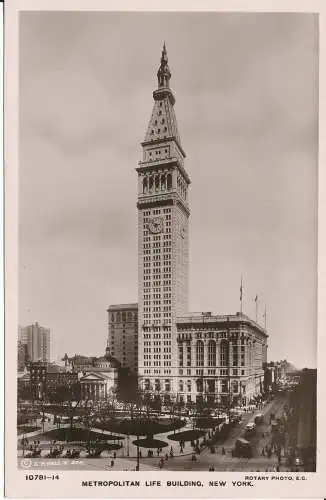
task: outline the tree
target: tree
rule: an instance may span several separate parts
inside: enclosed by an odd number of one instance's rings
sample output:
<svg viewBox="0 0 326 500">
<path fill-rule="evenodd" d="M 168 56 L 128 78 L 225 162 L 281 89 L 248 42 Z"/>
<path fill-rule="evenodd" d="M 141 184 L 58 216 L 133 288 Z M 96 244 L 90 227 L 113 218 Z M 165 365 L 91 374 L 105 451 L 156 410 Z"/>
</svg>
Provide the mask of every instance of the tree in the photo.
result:
<svg viewBox="0 0 326 500">
<path fill-rule="evenodd" d="M 33 392 L 32 388 L 30 384 L 24 385 L 18 383 L 18 390 L 17 395 L 18 401 L 22 401 L 26 400 L 27 401 L 31 401 L 33 398 Z"/>
<path fill-rule="evenodd" d="M 138 392 L 138 379 L 137 375 L 131 372 L 129 368 L 119 367 L 118 372 L 118 382 L 117 387 L 116 396 L 118 400 L 124 402 L 129 403 L 131 402 L 136 403 L 139 395 Z"/>
</svg>

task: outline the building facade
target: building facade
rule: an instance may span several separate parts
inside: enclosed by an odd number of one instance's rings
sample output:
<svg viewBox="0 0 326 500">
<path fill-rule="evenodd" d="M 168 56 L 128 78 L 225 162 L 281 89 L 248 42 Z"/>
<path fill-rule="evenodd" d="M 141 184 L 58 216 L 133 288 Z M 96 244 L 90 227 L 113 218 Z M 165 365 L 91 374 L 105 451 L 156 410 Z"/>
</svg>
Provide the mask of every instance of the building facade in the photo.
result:
<svg viewBox="0 0 326 500">
<path fill-rule="evenodd" d="M 19 341 L 23 344 L 27 346 L 27 354 L 29 361 L 33 362 L 40 361 L 46 362 L 50 362 L 50 330 L 42 326 L 36 321 L 34 324 L 23 327 L 19 327 Z"/>
<path fill-rule="evenodd" d="M 228 315 L 214 315 L 210 313 L 201 313 L 182 317 L 177 319 L 178 362 L 179 366 L 178 397 L 179 401 L 185 403 L 202 401 L 213 405 L 218 404 L 224 407 L 247 404 L 264 391 L 264 367 L 267 355 L 267 335 L 264 329 L 244 314 Z"/>
<path fill-rule="evenodd" d="M 178 359 L 177 348 L 177 334 L 176 319 L 188 311 L 188 220 L 190 212 L 188 204 L 188 188 L 190 180 L 184 167 L 185 152 L 182 148 L 174 109 L 175 98 L 170 86 L 171 73 L 169 68 L 166 49 L 164 44 L 158 75 L 158 87 L 153 93 L 154 102 L 152 114 L 142 147 L 142 159 L 137 167 L 138 179 L 138 328 L 139 333 L 138 370 L 141 385 L 144 389 L 145 379 L 154 384 L 157 379 L 162 385 L 168 379 L 172 392 L 177 390 Z"/>
<path fill-rule="evenodd" d="M 117 386 L 118 380 L 118 374 L 116 368 L 112 366 L 112 367 L 106 369 L 101 371 L 94 369 L 89 371 L 79 379 L 81 391 L 81 396 L 82 400 L 88 400 L 97 401 L 104 400 L 110 397 L 114 397 Z"/>
<path fill-rule="evenodd" d="M 65 369 L 70 371 L 78 376 L 78 380 L 80 388 L 80 396 L 82 400 L 90 400 L 97 401 L 105 399 L 109 397 L 113 397 L 117 388 L 118 382 L 119 370 L 121 366 L 120 362 L 115 358 L 111 354 L 109 346 L 107 345 L 104 356 L 96 357 L 89 357 L 75 354 L 72 358 L 65 354 L 63 361 L 65 361 Z"/>
<path fill-rule="evenodd" d="M 17 345 L 17 368 L 18 372 L 24 371 L 25 368 L 28 361 L 28 354 L 27 345 L 18 340 Z"/>
<path fill-rule="evenodd" d="M 108 346 L 110 354 L 116 359 L 117 359 L 123 368 L 129 368 L 132 372 L 137 373 L 138 369 L 138 306 L 137 302 L 132 304 L 128 304 L 110 305 L 107 311 L 108 313 Z"/>
</svg>

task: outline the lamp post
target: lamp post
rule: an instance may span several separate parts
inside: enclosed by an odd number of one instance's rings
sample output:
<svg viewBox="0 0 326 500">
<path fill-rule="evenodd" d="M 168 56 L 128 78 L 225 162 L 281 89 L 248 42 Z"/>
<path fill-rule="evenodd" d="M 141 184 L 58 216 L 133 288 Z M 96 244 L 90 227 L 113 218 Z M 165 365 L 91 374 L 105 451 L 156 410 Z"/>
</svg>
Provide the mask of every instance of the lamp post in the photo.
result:
<svg viewBox="0 0 326 500">
<path fill-rule="evenodd" d="M 23 458 L 25 455 L 25 430 L 24 430 L 23 431 L 23 437 L 22 441 L 23 449 Z M 23 428 L 24 429 L 24 426 Z"/>
<path fill-rule="evenodd" d="M 140 469 L 140 462 L 139 447 L 138 443 L 139 437 L 139 435 L 137 435 L 137 460 L 136 471 L 139 471 Z"/>
</svg>

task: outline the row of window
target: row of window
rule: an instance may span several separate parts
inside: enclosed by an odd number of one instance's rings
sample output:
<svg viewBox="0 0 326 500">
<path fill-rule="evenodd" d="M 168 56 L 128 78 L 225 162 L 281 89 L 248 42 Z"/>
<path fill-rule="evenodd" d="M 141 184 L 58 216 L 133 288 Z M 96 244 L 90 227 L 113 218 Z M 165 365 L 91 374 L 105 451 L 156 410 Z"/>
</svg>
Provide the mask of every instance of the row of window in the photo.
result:
<svg viewBox="0 0 326 500">
<path fill-rule="evenodd" d="M 123 323 L 128 322 L 137 321 L 138 317 L 137 312 L 133 312 L 127 311 L 129 312 L 114 312 L 110 313 L 110 318 L 112 322 Z"/>
<path fill-rule="evenodd" d="M 142 190 L 143 194 L 161 191 L 166 190 L 172 190 L 172 174 L 163 174 L 151 175 L 144 177 L 142 185 Z M 160 151 L 155 152 L 159 155 Z"/>
<path fill-rule="evenodd" d="M 144 361 L 144 366 L 152 366 L 152 361 Z M 164 361 L 163 364 L 163 366 L 171 366 L 171 361 Z M 154 361 L 153 364 L 154 362 L 153 366 L 161 366 L 162 363 L 158 361 Z"/>
<path fill-rule="evenodd" d="M 161 209 L 157 208 L 152 210 L 144 210 L 143 214 L 144 216 L 157 215 L 162 214 L 160 213 L 166 214 L 171 213 L 171 208 L 165 208 Z"/>
<path fill-rule="evenodd" d="M 168 379 L 163 380 L 159 379 L 155 379 L 153 384 L 150 379 L 144 379 L 144 390 L 147 391 L 153 390 L 158 392 L 162 390 L 169 392 L 171 391 L 171 381 Z M 199 379 L 195 381 L 194 388 L 195 392 L 204 392 L 204 388 L 209 392 L 214 393 L 218 390 L 218 385 L 214 379 L 207 379 L 205 385 L 204 381 Z M 238 393 L 240 390 L 240 385 L 238 381 L 234 380 L 230 382 L 226 379 L 222 379 L 220 387 L 222 393 L 230 393 L 228 392 Z M 179 384 L 179 392 L 192 392 L 193 388 L 193 384 L 191 380 L 184 381 L 180 379 Z M 145 370 L 145 372 L 150 373 L 150 370 Z"/>
</svg>

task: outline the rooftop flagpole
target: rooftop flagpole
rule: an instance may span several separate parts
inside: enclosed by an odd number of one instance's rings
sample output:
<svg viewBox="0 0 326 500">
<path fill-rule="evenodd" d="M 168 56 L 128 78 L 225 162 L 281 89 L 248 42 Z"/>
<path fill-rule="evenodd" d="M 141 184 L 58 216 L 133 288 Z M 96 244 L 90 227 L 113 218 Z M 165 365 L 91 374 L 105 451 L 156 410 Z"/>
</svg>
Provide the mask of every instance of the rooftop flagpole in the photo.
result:
<svg viewBox="0 0 326 500">
<path fill-rule="evenodd" d="M 258 295 L 257 293 L 254 300 L 255 302 L 255 310 L 256 324 L 258 321 Z"/>
<path fill-rule="evenodd" d="M 242 307 L 243 297 L 243 283 L 242 274 L 241 276 L 240 293 L 240 311 L 241 315 L 243 311 Z"/>
</svg>

